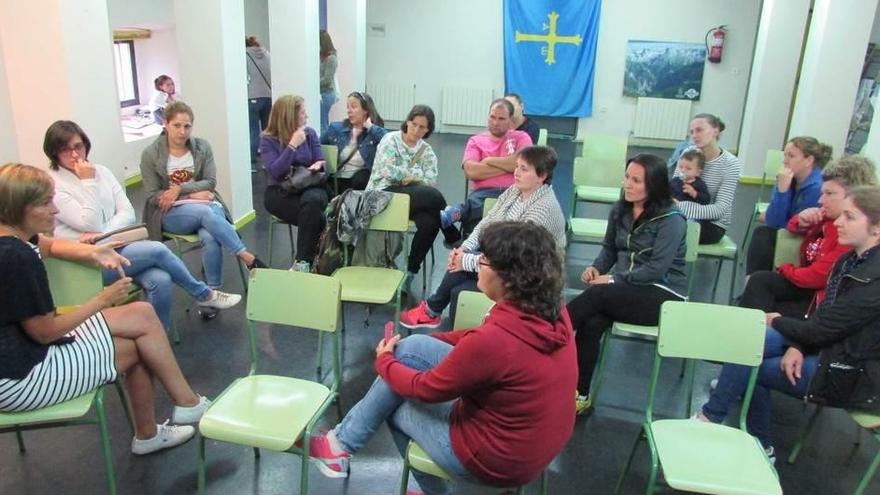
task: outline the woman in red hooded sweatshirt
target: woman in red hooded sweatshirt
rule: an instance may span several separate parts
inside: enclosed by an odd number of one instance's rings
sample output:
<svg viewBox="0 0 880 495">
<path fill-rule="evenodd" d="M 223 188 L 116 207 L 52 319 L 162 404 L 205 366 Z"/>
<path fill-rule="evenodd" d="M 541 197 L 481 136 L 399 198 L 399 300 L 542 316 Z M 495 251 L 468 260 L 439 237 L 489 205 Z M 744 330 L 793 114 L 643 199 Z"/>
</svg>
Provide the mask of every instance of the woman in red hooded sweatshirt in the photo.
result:
<svg viewBox="0 0 880 495">
<path fill-rule="evenodd" d="M 399 336 L 378 343 L 375 367 L 379 376 L 365 396 L 331 432 L 310 439 L 311 459 L 327 477 L 347 477 L 350 457 L 366 444 L 382 423 L 386 421 L 402 456 L 411 438 L 453 479 L 456 491 L 473 484 L 515 488 L 537 478 L 568 441 L 574 426 L 573 392 L 577 382 L 577 363 L 571 323 L 562 299 L 563 261 L 550 234 L 542 227 L 526 222 L 500 222 L 487 226 L 481 238 L 478 288 L 496 303 L 481 326 L 469 330 L 410 336 L 400 341 Z M 425 473 L 413 472 L 426 495 L 451 493 L 452 483 Z"/>
</svg>

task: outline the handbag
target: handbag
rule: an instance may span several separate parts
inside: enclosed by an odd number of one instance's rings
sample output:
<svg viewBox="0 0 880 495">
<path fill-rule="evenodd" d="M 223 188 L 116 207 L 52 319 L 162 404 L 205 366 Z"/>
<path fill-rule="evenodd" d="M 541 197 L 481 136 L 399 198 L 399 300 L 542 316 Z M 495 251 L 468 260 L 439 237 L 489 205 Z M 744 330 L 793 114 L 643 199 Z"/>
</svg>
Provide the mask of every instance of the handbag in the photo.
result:
<svg viewBox="0 0 880 495">
<path fill-rule="evenodd" d="M 129 226 L 105 233 L 95 238 L 94 244 L 99 246 L 111 243 L 118 242 L 122 243 L 119 247 L 126 245 L 133 242 L 148 240 L 148 233 L 145 222 Z"/>
<path fill-rule="evenodd" d="M 307 167 L 299 166 L 292 166 L 290 172 L 280 184 L 281 189 L 287 194 L 298 194 L 308 188 L 324 184 L 326 183 L 327 177 L 325 171 L 310 171 Z"/>
</svg>

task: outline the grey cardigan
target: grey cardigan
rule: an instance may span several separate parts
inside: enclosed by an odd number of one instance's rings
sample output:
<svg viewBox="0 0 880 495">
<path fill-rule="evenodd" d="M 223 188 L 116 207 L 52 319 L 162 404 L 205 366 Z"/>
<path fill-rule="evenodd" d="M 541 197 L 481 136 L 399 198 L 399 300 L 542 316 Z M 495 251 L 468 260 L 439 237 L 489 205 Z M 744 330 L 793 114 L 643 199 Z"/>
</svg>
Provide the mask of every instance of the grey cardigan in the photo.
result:
<svg viewBox="0 0 880 495">
<path fill-rule="evenodd" d="M 167 174 L 167 164 L 169 155 L 166 132 L 163 130 L 156 140 L 142 152 L 140 165 L 143 187 L 146 194 L 146 198 L 142 219 L 147 225 L 150 239 L 162 241 L 162 221 L 164 214 L 158 207 L 158 196 L 170 187 Z M 194 166 L 194 180 L 181 185 L 181 194 L 186 194 L 202 191 L 209 191 L 215 193 L 215 198 L 223 207 L 227 220 L 232 223 L 231 216 L 225 204 L 216 189 L 216 169 L 212 149 L 206 140 L 198 138 L 190 138 L 187 142 L 187 146 L 193 156 Z"/>
</svg>

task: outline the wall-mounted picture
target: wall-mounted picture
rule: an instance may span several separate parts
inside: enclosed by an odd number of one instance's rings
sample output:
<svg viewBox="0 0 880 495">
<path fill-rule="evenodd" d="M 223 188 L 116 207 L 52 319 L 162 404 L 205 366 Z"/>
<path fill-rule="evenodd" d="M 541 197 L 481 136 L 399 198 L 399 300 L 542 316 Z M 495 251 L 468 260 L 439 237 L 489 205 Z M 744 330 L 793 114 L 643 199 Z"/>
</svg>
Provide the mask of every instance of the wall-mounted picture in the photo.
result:
<svg viewBox="0 0 880 495">
<path fill-rule="evenodd" d="M 629 40 L 628 45 L 623 92 L 625 96 L 684 99 L 696 101 L 700 99 L 703 73 L 706 56 L 706 48 L 704 44 L 655 41 Z"/>
</svg>

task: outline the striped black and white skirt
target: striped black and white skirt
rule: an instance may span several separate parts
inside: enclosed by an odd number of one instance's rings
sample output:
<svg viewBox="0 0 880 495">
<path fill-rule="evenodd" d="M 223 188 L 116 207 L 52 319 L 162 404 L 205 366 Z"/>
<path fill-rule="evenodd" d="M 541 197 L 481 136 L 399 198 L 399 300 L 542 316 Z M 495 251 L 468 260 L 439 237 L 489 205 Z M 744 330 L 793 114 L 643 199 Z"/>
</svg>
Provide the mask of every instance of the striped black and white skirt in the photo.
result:
<svg viewBox="0 0 880 495">
<path fill-rule="evenodd" d="M 25 378 L 17 380 L 7 379 L 0 379 L 0 411 L 9 412 L 34 410 L 60 403 L 83 395 L 103 384 L 114 381 L 118 375 L 115 365 L 115 350 L 109 328 L 103 314 L 99 312 L 89 318 L 67 335 L 75 337 L 72 342 L 59 345 L 51 345 L 44 360 L 35 366 Z"/>
</svg>

